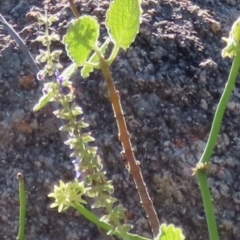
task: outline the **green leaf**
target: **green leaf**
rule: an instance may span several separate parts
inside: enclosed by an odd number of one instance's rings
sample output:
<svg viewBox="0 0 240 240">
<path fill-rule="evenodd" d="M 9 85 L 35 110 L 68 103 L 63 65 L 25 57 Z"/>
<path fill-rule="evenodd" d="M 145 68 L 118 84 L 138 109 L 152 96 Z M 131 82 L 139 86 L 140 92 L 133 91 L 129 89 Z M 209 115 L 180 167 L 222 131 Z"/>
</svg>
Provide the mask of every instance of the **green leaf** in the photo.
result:
<svg viewBox="0 0 240 240">
<path fill-rule="evenodd" d="M 169 225 L 163 224 L 160 227 L 160 231 L 159 235 L 154 239 L 157 240 L 184 240 L 185 238 L 183 234 L 181 229 L 176 227 L 172 224 Z"/>
<path fill-rule="evenodd" d="M 67 51 L 68 56 L 72 59 L 72 61 L 80 65 L 84 64 L 88 58 L 92 50 L 96 47 L 97 43 L 97 40 L 99 36 L 99 25 L 97 21 L 93 17 L 87 16 L 83 16 L 78 19 L 71 22 L 68 28 L 67 33 L 63 38 L 63 42 Z"/>
<path fill-rule="evenodd" d="M 81 75 L 83 78 L 87 78 L 92 71 L 93 71 L 93 67 L 88 66 L 84 66 L 81 71 Z M 107 39 L 103 44 L 100 49 L 100 53 L 101 51 L 102 55 L 104 55 L 109 44 L 109 39 Z M 98 63 L 98 57 L 96 53 L 92 53 L 94 54 L 90 57 L 89 62 L 94 64 Z"/>
<path fill-rule="evenodd" d="M 87 146 L 86 149 L 88 153 L 89 154 L 95 156 L 97 153 L 97 147 L 93 147 Z"/>
<path fill-rule="evenodd" d="M 48 22 L 52 24 L 53 23 L 59 20 L 59 18 L 58 17 L 54 15 L 50 15 L 48 18 Z"/>
<path fill-rule="evenodd" d="M 53 114 L 58 118 L 65 119 L 69 119 L 69 112 L 67 112 L 66 114 L 65 109 L 58 109 L 54 111 L 53 110 Z"/>
<path fill-rule="evenodd" d="M 65 69 L 60 75 L 60 76 L 63 80 L 64 81 L 69 80 L 76 72 L 78 68 L 78 65 L 75 63 L 73 63 Z"/>
<path fill-rule="evenodd" d="M 232 27 L 232 32 L 231 30 L 232 37 L 235 41 L 239 43 L 240 39 L 240 18 L 238 18 L 234 23 Z"/>
<path fill-rule="evenodd" d="M 108 213 L 107 215 L 103 215 L 100 219 L 101 222 L 104 222 L 109 223 L 110 221 L 110 216 Z M 97 208 L 100 206 L 92 206 L 92 208 Z"/>
<path fill-rule="evenodd" d="M 49 41 L 59 41 L 60 40 L 60 36 L 54 32 L 52 32 L 48 37 Z"/>
<path fill-rule="evenodd" d="M 227 43 L 227 45 L 222 51 L 222 57 L 225 58 L 227 57 L 232 58 L 236 55 L 239 50 L 240 52 L 240 18 L 238 18 L 234 23 L 232 26 L 230 33 L 228 38 L 223 38 L 221 39 Z"/>
<path fill-rule="evenodd" d="M 42 14 L 38 14 L 38 16 L 37 16 L 39 24 L 45 24 L 47 22 L 47 18 Z"/>
<path fill-rule="evenodd" d="M 85 128 L 89 126 L 89 124 L 85 123 L 82 121 L 77 121 L 79 122 L 75 122 L 74 125 L 74 127 L 72 123 L 68 123 L 64 125 L 59 128 L 60 131 L 67 131 L 69 132 L 75 127 L 80 130 L 81 128 Z"/>
<path fill-rule="evenodd" d="M 52 60 L 57 62 L 59 57 L 62 52 L 62 50 L 55 50 L 53 51 L 52 51 L 50 55 L 52 59 Z"/>
<path fill-rule="evenodd" d="M 222 51 L 222 57 L 225 58 L 227 57 L 232 58 L 235 56 L 237 48 L 237 45 L 235 41 L 231 39 L 223 38 L 221 39 L 227 43 L 227 45 Z"/>
<path fill-rule="evenodd" d="M 39 100 L 39 102 L 34 106 L 33 110 L 34 112 L 38 111 L 44 107 L 49 101 L 50 103 L 51 98 L 54 96 L 54 92 L 51 92 L 47 94 L 42 96 Z"/>
<path fill-rule="evenodd" d="M 84 114 L 83 113 L 82 108 L 74 104 L 73 104 L 71 108 L 71 112 L 72 116 L 76 117 L 76 116 Z"/>
<path fill-rule="evenodd" d="M 93 139 L 92 135 L 91 137 L 89 133 L 83 133 L 81 136 L 84 142 L 85 143 L 91 142 L 96 140 L 95 139 L 94 137 Z"/>
<path fill-rule="evenodd" d="M 40 53 L 36 58 L 36 62 L 39 63 L 43 63 L 47 61 L 48 59 L 48 52 L 43 50 L 39 49 Z"/>
<path fill-rule="evenodd" d="M 134 40 L 139 30 L 139 28 L 141 20 L 141 11 L 140 0 L 114 0 L 110 5 L 109 9 L 107 12 L 106 26 L 107 26 L 109 34 L 114 43 L 125 50 L 127 49 Z"/>
<path fill-rule="evenodd" d="M 77 140 L 73 139 L 69 139 L 65 141 L 64 144 L 69 146 L 70 149 L 72 149 L 76 146 Z"/>
<path fill-rule="evenodd" d="M 73 128 L 71 124 L 66 124 L 62 126 L 58 129 L 61 131 L 65 131 L 69 132 L 71 129 L 72 128 Z"/>
</svg>

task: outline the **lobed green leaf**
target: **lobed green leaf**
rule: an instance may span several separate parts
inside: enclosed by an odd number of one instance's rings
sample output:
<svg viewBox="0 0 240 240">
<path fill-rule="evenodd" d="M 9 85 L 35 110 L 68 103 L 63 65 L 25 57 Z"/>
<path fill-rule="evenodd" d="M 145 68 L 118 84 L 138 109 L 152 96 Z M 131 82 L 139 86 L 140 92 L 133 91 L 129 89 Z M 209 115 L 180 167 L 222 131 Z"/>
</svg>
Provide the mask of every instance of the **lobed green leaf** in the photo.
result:
<svg viewBox="0 0 240 240">
<path fill-rule="evenodd" d="M 139 28 L 141 20 L 141 11 L 140 0 L 114 0 L 110 5 L 109 9 L 107 12 L 106 25 L 108 29 L 109 36 L 110 36 L 114 43 L 125 50 L 127 49 L 134 40 L 139 30 Z"/>
<path fill-rule="evenodd" d="M 160 227 L 160 231 L 159 235 L 154 239 L 157 240 L 184 240 L 185 238 L 183 234 L 181 229 L 176 227 L 172 224 L 169 225 L 163 224 Z"/>
<path fill-rule="evenodd" d="M 92 17 L 88 16 L 83 16 L 72 22 L 70 24 L 68 28 L 67 33 L 63 38 L 63 42 L 67 51 L 68 56 L 72 59 L 72 61 L 78 64 L 79 65 L 83 65 L 87 60 L 90 54 L 97 44 L 97 42 L 99 35 L 99 25 L 97 21 L 97 20 Z"/>
</svg>

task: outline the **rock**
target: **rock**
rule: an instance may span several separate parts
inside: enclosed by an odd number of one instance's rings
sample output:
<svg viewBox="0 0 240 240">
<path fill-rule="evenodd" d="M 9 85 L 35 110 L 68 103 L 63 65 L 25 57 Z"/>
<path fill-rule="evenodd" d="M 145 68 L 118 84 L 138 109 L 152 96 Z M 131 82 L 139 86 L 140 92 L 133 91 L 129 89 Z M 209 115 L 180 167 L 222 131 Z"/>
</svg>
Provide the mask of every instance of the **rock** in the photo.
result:
<svg viewBox="0 0 240 240">
<path fill-rule="evenodd" d="M 10 13 L 17 17 L 18 16 L 25 13 L 29 10 L 29 4 L 24 0 L 22 1 L 20 1 L 19 4 L 18 4 L 12 9 Z"/>
</svg>

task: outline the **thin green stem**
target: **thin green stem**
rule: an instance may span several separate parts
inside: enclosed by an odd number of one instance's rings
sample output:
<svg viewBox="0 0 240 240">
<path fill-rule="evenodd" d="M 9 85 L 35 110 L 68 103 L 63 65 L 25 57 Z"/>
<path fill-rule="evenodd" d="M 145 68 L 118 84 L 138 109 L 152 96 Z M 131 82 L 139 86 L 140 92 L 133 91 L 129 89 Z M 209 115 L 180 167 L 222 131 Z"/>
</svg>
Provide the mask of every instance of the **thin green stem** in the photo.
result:
<svg viewBox="0 0 240 240">
<path fill-rule="evenodd" d="M 213 121 L 212 126 L 206 146 L 202 156 L 199 162 L 200 163 L 206 163 L 209 161 L 214 149 L 216 141 L 217 141 L 218 135 L 221 125 L 224 113 L 231 95 L 237 76 L 240 65 L 240 51 L 238 51 L 234 59 L 230 72 L 228 80 L 226 84 L 225 88 L 218 105 Z"/>
<path fill-rule="evenodd" d="M 20 173 L 18 173 L 17 178 L 19 182 L 19 201 L 20 205 L 19 216 L 19 228 L 18 235 L 16 239 L 19 240 L 24 240 L 25 238 L 25 225 L 26 207 L 26 198 L 24 182 L 23 175 Z"/>
<path fill-rule="evenodd" d="M 223 93 L 220 100 L 213 120 L 212 126 L 206 146 L 201 158 L 196 168 L 196 175 L 200 188 L 204 206 L 207 222 L 210 240 L 219 240 L 219 238 L 214 209 L 208 184 L 207 177 L 207 172 L 205 167 L 208 163 L 212 154 L 217 140 L 221 125 L 224 113 L 232 93 L 239 69 L 240 65 L 240 51 L 238 51 L 234 59 L 230 72 L 229 77 L 227 82 Z"/>
<path fill-rule="evenodd" d="M 210 236 L 210 240 L 219 240 L 218 230 L 217 227 L 216 220 L 214 212 L 214 207 L 212 202 L 210 190 L 208 184 L 207 177 L 207 173 L 203 171 L 199 170 L 197 170 L 196 175 L 200 188 L 201 193 L 205 211 L 207 221 L 209 236 Z"/>
<path fill-rule="evenodd" d="M 115 44 L 112 51 L 110 56 L 109 57 L 107 61 L 107 62 L 110 67 L 112 63 L 115 59 L 118 53 L 120 48 L 119 47 L 117 44 Z"/>
<path fill-rule="evenodd" d="M 103 222 L 95 215 L 87 209 L 81 205 L 79 204 L 75 204 L 75 209 L 83 216 L 88 220 L 98 227 L 108 232 L 115 229 L 114 228 L 112 225 L 111 225 L 105 222 Z M 126 233 L 126 236 L 127 234 L 129 240 L 150 240 L 149 238 L 145 238 L 134 234 Z M 114 233 L 114 234 L 119 237 L 121 237 L 121 235 L 117 232 Z"/>
<path fill-rule="evenodd" d="M 89 61 L 86 62 L 82 65 L 85 66 L 94 68 L 99 69 L 100 68 L 98 63 L 93 63 Z"/>
</svg>

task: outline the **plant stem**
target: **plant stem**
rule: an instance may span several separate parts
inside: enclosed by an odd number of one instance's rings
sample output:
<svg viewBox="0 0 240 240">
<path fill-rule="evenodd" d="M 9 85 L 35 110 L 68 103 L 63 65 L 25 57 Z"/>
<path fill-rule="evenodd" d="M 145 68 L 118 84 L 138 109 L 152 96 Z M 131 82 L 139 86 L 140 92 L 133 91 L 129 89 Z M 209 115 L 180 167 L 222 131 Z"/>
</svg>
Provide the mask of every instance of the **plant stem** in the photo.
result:
<svg viewBox="0 0 240 240">
<path fill-rule="evenodd" d="M 74 3 L 74 0 L 68 0 L 69 4 L 69 6 L 75 17 L 75 18 L 79 18 L 80 16 L 80 14 L 77 9 Z"/>
<path fill-rule="evenodd" d="M 110 56 L 107 61 L 109 65 L 110 66 L 115 59 L 118 53 L 120 48 L 119 47 L 119 46 L 115 44 Z"/>
<path fill-rule="evenodd" d="M 87 209 L 81 205 L 79 204 L 75 204 L 75 209 L 83 216 L 88 220 L 99 228 L 103 229 L 104 231 L 108 232 L 115 229 L 114 228 L 112 225 L 111 225 L 107 223 L 100 220 L 99 219 L 99 218 Z M 126 233 L 127 236 L 129 240 L 150 240 L 150 239 L 139 236 L 134 234 L 128 233 Z M 121 237 L 121 236 L 117 231 L 113 234 L 119 237 Z"/>
<path fill-rule="evenodd" d="M 25 189 L 23 175 L 20 173 L 18 173 L 17 176 L 17 178 L 19 182 L 19 201 L 20 205 L 19 216 L 19 228 L 18 235 L 16 239 L 19 240 L 24 240 L 25 238 L 25 224 L 26 206 L 26 200 Z"/>
<path fill-rule="evenodd" d="M 202 197 L 206 216 L 207 220 L 209 235 L 211 240 L 217 240 L 219 239 L 216 221 L 214 214 L 214 210 L 208 185 L 207 178 L 207 172 L 200 168 L 197 167 L 202 165 L 208 163 L 212 154 L 217 140 L 221 125 L 224 113 L 232 93 L 239 69 L 240 65 L 240 51 L 238 51 L 234 59 L 226 85 L 216 110 L 209 136 L 205 149 L 199 162 L 196 169 L 196 176 L 199 183 Z"/>
<path fill-rule="evenodd" d="M 99 56 L 100 66 L 102 72 L 105 80 L 107 84 L 111 102 L 118 128 L 119 135 L 119 139 L 121 142 L 123 150 L 123 156 L 128 162 L 129 171 L 133 178 L 141 200 L 144 209 L 146 213 L 152 230 L 155 238 L 158 234 L 160 224 L 155 210 L 151 199 L 141 173 L 139 165 L 137 163 L 133 152 L 131 143 L 124 116 L 123 117 L 123 112 L 120 100 L 119 92 L 115 88 L 114 84 L 108 64 L 102 56 Z"/>
<path fill-rule="evenodd" d="M 221 125 L 223 116 L 229 100 L 231 96 L 237 76 L 240 65 L 240 50 L 236 55 L 233 61 L 233 62 L 228 79 L 227 84 L 226 82 L 225 88 L 218 105 L 213 121 L 207 144 L 199 162 L 200 163 L 205 163 L 209 161 L 214 149 L 216 141 L 217 141 L 218 135 Z"/>
<path fill-rule="evenodd" d="M 211 240 L 219 240 L 218 232 L 217 227 L 216 220 L 214 212 L 214 207 L 212 202 L 210 190 L 208 186 L 207 177 L 207 173 L 203 171 L 199 170 L 197 170 L 196 175 L 200 188 L 203 202 L 206 216 L 208 228 L 209 235 Z"/>
</svg>

